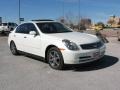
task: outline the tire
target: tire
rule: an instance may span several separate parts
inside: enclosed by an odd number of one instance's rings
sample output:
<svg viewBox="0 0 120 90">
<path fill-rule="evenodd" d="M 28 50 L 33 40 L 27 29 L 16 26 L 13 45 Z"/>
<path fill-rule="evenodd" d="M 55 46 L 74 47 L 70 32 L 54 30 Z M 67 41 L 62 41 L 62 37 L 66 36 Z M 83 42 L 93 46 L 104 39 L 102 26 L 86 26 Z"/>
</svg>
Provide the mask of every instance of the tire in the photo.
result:
<svg viewBox="0 0 120 90">
<path fill-rule="evenodd" d="M 118 41 L 120 41 L 120 32 L 118 31 L 117 33 Z"/>
<path fill-rule="evenodd" d="M 18 55 L 18 51 L 14 42 L 11 42 L 10 45 L 10 49 L 13 55 Z"/>
<path fill-rule="evenodd" d="M 3 31 L 0 33 L 3 35 L 5 35 L 5 32 Z"/>
<path fill-rule="evenodd" d="M 49 64 L 50 67 L 57 70 L 62 70 L 64 66 L 64 62 L 62 54 L 58 48 L 54 47 L 53 47 L 49 49 L 47 53 L 47 60 Z"/>
<path fill-rule="evenodd" d="M 118 41 L 120 41 L 120 38 L 118 38 Z"/>
</svg>

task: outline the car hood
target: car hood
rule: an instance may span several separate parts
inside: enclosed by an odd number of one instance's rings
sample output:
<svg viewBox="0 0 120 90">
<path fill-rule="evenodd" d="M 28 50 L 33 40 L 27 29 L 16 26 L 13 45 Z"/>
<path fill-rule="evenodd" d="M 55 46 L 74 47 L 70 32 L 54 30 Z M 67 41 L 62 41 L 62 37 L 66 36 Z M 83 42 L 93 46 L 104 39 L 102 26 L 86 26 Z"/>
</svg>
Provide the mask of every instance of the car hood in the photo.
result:
<svg viewBox="0 0 120 90">
<path fill-rule="evenodd" d="M 56 39 L 62 39 L 62 40 L 66 39 L 76 43 L 77 44 L 83 44 L 95 42 L 99 41 L 99 39 L 94 35 L 84 33 L 76 32 L 70 32 L 68 33 L 61 33 L 53 34 L 49 34 L 50 37 L 54 37 Z"/>
</svg>

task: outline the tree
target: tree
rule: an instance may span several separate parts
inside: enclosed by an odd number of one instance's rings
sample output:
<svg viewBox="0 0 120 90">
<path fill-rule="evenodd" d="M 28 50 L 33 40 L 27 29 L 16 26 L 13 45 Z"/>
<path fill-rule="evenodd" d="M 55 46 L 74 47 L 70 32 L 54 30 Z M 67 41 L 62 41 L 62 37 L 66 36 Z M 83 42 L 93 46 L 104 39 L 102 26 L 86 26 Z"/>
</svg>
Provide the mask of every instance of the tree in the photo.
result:
<svg viewBox="0 0 120 90">
<path fill-rule="evenodd" d="M 112 25 L 116 22 L 112 19 L 111 19 L 106 22 L 111 25 Z"/>
<path fill-rule="evenodd" d="M 80 20 L 79 21 L 79 17 L 74 15 L 73 13 L 69 12 L 63 17 L 61 17 L 58 19 L 57 20 L 62 23 L 73 29 L 78 30 L 86 30 L 86 29 L 91 27 L 92 23 L 91 19 L 87 18 L 83 18 Z"/>
<path fill-rule="evenodd" d="M 79 29 L 85 29 L 90 28 L 92 24 L 90 23 L 92 23 L 91 19 L 87 18 L 82 18 L 79 23 L 80 27 L 83 27 Z"/>
<path fill-rule="evenodd" d="M 95 25 L 100 26 L 102 26 L 104 29 L 105 26 L 103 22 L 99 22 Z"/>
<path fill-rule="evenodd" d="M 57 21 L 62 23 L 63 24 L 67 25 L 67 20 L 63 17 L 61 17 L 57 19 Z"/>
<path fill-rule="evenodd" d="M 68 26 L 72 28 L 73 29 L 74 29 L 78 22 L 77 19 L 78 21 L 78 17 L 73 14 L 72 12 L 68 12 L 65 16 Z"/>
<path fill-rule="evenodd" d="M 73 29 L 75 29 L 77 24 L 78 24 L 77 21 L 78 19 L 73 13 L 69 12 L 63 17 L 61 17 L 56 20 L 64 24 Z"/>
</svg>

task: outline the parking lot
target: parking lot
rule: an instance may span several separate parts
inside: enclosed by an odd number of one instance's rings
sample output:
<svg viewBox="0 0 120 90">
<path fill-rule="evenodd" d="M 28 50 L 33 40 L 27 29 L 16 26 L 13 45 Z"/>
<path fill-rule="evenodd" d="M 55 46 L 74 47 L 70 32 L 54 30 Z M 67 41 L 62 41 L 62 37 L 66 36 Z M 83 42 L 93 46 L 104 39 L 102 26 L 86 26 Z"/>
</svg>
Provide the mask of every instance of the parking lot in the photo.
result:
<svg viewBox="0 0 120 90">
<path fill-rule="evenodd" d="M 25 56 L 19 55 L 21 56 L 13 56 L 10 51 L 7 42 L 7 37 L 5 36 L 0 36 L 0 90 L 119 90 L 120 88 L 120 60 L 120 42 L 117 41 L 117 38 L 113 37 L 108 38 L 109 42 L 107 45 L 106 43 L 107 49 L 105 57 L 98 62 L 91 63 L 82 65 L 67 65 L 65 69 L 65 70 L 60 71 L 58 70 L 54 70 L 49 67 L 49 65 L 37 59 L 32 58 L 32 57 Z"/>
</svg>

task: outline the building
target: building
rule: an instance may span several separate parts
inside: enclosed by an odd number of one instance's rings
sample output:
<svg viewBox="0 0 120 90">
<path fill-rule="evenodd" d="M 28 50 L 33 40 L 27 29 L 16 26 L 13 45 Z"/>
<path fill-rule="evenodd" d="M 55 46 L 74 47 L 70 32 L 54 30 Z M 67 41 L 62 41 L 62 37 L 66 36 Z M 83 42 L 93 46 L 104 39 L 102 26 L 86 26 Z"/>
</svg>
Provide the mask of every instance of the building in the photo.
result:
<svg viewBox="0 0 120 90">
<path fill-rule="evenodd" d="M 120 17 L 118 17 L 114 15 L 112 17 L 111 15 L 108 21 L 108 25 L 112 27 L 116 27 L 114 28 L 120 27 Z"/>
</svg>

